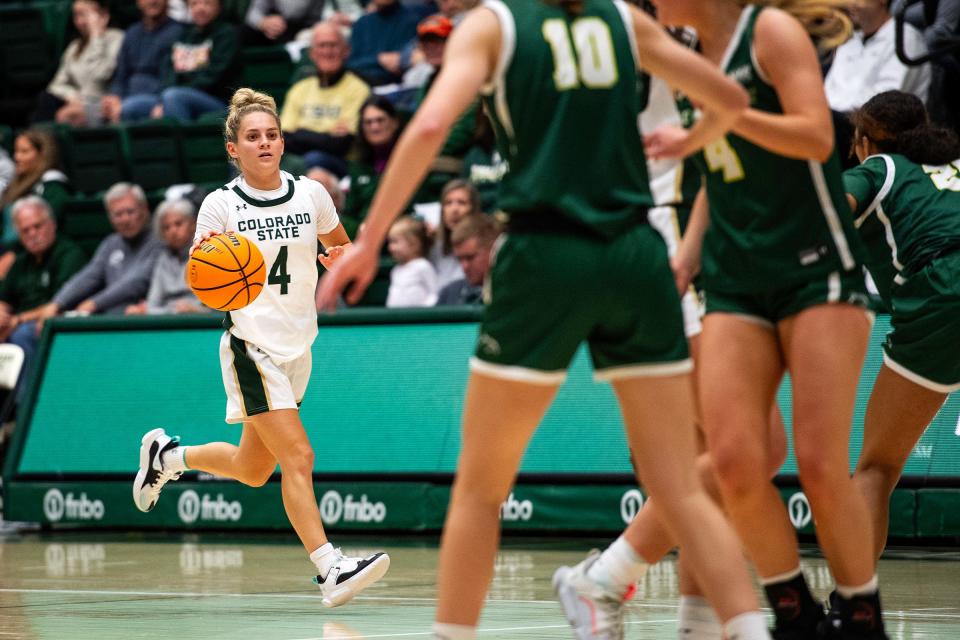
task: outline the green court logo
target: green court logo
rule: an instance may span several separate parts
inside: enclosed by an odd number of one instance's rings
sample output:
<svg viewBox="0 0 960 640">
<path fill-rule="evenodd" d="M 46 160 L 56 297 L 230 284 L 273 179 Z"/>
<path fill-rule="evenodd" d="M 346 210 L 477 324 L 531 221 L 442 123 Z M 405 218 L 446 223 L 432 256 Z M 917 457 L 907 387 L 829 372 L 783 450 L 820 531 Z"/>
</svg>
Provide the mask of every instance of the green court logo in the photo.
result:
<svg viewBox="0 0 960 640">
<path fill-rule="evenodd" d="M 808 500 L 803 492 L 797 492 L 790 497 L 788 501 L 787 508 L 791 522 L 796 529 L 801 529 L 807 526 L 812 520 L 812 510 Z"/>
<path fill-rule="evenodd" d="M 620 514 L 622 519 L 625 524 L 629 524 L 640 511 L 644 503 L 644 498 L 641 492 L 637 489 L 632 489 L 625 492 L 622 497 L 620 503 Z"/>
<path fill-rule="evenodd" d="M 512 491 L 506 500 L 501 504 L 500 511 L 500 519 L 507 522 L 516 521 L 529 521 L 532 517 L 534 510 L 533 503 L 529 500 L 516 500 Z"/>
<path fill-rule="evenodd" d="M 192 490 L 186 490 L 180 495 L 177 505 L 178 517 L 186 524 L 193 524 L 199 520 L 219 522 L 236 522 L 240 520 L 243 512 L 242 505 L 237 501 L 229 501 L 225 500 L 222 493 L 217 494 L 216 499 L 212 499 L 208 494 L 203 494 L 202 498 L 198 493 Z"/>
<path fill-rule="evenodd" d="M 54 488 L 47 491 L 43 499 L 43 509 L 45 517 L 51 522 L 58 522 L 65 519 L 82 521 L 97 520 L 102 520 L 105 513 L 105 507 L 103 502 L 97 499 L 89 500 L 85 492 L 81 492 L 78 498 L 70 491 L 65 495 L 59 490 Z"/>
<path fill-rule="evenodd" d="M 381 523 L 385 520 L 387 513 L 387 506 L 382 502 L 369 500 L 366 494 L 362 494 L 358 502 L 352 494 L 347 494 L 345 498 L 338 492 L 334 490 L 329 490 L 322 497 L 319 504 L 321 519 L 325 524 L 334 525 L 342 520 L 346 523 L 354 522 L 367 523 L 372 522 Z"/>
</svg>

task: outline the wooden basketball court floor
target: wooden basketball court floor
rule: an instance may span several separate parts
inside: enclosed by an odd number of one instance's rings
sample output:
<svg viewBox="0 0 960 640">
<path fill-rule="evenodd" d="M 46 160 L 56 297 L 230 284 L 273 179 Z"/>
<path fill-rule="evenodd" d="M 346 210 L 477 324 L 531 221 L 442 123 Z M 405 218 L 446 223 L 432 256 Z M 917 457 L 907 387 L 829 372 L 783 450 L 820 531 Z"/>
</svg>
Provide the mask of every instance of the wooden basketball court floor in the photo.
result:
<svg viewBox="0 0 960 640">
<path fill-rule="evenodd" d="M 435 602 L 436 539 L 333 538 L 347 553 L 358 554 L 382 548 L 390 553 L 393 565 L 385 579 L 346 607 L 325 610 L 309 577 L 311 566 L 292 536 L 252 536 L 66 533 L 0 535 L 0 640 L 75 640 L 194 639 L 320 640 L 372 638 L 428 638 Z M 590 547 L 590 541 L 509 539 L 497 559 L 496 571 L 479 633 L 481 639 L 555 639 L 573 637 L 552 595 L 550 578 L 557 565 L 576 563 Z M 960 638 L 960 550 L 906 550 L 888 554 L 879 567 L 889 634 L 893 640 L 943 640 Z M 672 557 L 650 570 L 628 610 L 626 638 L 675 639 L 677 586 Z M 804 568 L 818 596 L 825 596 L 832 585 L 824 561 L 812 553 L 804 555 Z"/>
</svg>

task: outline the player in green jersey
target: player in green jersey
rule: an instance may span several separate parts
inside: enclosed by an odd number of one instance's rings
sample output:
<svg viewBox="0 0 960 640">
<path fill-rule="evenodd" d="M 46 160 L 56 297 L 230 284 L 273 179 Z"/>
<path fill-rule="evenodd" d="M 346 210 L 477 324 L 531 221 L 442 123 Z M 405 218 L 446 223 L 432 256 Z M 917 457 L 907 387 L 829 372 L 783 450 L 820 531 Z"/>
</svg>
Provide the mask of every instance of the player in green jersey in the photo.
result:
<svg viewBox="0 0 960 640">
<path fill-rule="evenodd" d="M 914 446 L 951 392 L 960 389 L 960 216 L 960 144 L 955 133 L 931 125 L 922 102 L 911 94 L 889 90 L 874 97 L 853 115 L 856 131 L 853 145 L 861 165 L 844 173 L 844 184 L 869 256 L 868 266 L 891 316 L 892 329 L 884 342 L 884 363 L 874 383 L 865 418 L 863 444 L 854 479 L 867 499 L 874 526 L 874 552 L 879 557 L 886 543 L 889 517 L 889 499 Z"/>
<path fill-rule="evenodd" d="M 849 475 L 848 445 L 858 379 L 870 331 L 858 244 L 844 196 L 830 116 L 814 45 L 798 16 L 829 12 L 841 3 L 827 0 L 781 0 L 749 4 L 735 0 L 656 0 L 660 18 L 667 25 L 688 25 L 696 30 L 705 56 L 742 84 L 751 95 L 751 107 L 730 134 L 706 146 L 700 160 L 709 202 L 709 225 L 701 239 L 691 232 L 705 225 L 692 219 L 678 257 L 679 264 L 701 264 L 706 303 L 698 377 L 704 430 L 724 503 L 757 569 L 776 617 L 775 638 L 812 638 L 818 631 L 839 638 L 885 638 L 877 586 L 876 561 L 869 549 L 872 533 L 866 502 Z M 767 474 L 769 408 L 786 370 L 790 372 L 793 392 L 793 438 L 801 485 L 813 509 L 820 543 L 837 584 L 839 618 L 826 625 L 822 606 L 813 598 L 801 571 L 795 531 L 777 490 Z M 650 135 L 648 150 L 654 155 L 671 155 L 671 145 L 683 144 L 687 133 L 675 127 Z"/>
<path fill-rule="evenodd" d="M 746 95 L 698 56 L 677 44 L 652 20 L 618 0 L 549 3 L 530 0 L 491 0 L 469 15 L 451 35 L 440 75 L 397 146 L 356 246 L 324 280 L 319 301 L 329 307 L 348 286 L 347 301 L 356 301 L 373 277 L 385 231 L 424 174 L 452 122 L 483 88 L 495 120 L 500 148 L 511 166 L 501 186 L 500 204 L 510 217 L 510 232 L 500 248 L 488 284 L 491 293 L 471 370 L 464 411 L 463 442 L 440 554 L 438 611 L 435 638 L 474 638 L 498 543 L 498 511 L 512 484 L 526 445 L 552 400 L 579 343 L 588 342 L 597 373 L 612 382 L 647 489 L 661 501 L 665 521 L 679 539 L 732 638 L 767 638 L 732 531 L 697 482 L 694 469 L 694 435 L 689 370 L 678 299 L 661 238 L 643 220 L 651 201 L 636 118 L 638 110 L 637 65 L 661 77 L 702 104 L 706 115 L 691 131 L 682 152 L 688 154 L 721 134 L 738 118 Z"/>
</svg>

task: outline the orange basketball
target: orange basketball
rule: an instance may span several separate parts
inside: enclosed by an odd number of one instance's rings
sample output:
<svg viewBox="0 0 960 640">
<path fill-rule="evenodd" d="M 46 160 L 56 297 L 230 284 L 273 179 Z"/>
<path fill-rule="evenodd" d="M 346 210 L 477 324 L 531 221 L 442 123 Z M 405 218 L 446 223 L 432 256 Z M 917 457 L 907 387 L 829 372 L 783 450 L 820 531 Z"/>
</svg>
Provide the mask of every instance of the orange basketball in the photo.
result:
<svg viewBox="0 0 960 640">
<path fill-rule="evenodd" d="M 187 269 L 187 281 L 194 293 L 206 306 L 223 311 L 237 310 L 248 305 L 256 299 L 263 289 L 266 271 L 263 257 L 258 247 L 243 236 L 234 232 L 228 232 L 214 236 L 203 242 L 191 256 Z"/>
</svg>

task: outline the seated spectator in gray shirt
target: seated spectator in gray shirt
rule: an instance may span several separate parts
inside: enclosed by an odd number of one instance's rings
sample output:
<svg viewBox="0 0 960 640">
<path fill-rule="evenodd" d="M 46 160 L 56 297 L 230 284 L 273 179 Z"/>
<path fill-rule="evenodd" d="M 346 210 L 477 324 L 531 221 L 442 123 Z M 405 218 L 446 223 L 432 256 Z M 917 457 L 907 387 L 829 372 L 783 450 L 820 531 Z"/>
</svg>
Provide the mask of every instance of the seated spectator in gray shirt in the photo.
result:
<svg viewBox="0 0 960 640">
<path fill-rule="evenodd" d="M 153 315 L 166 314 L 198 313 L 207 310 L 197 298 L 186 283 L 185 272 L 196 227 L 196 207 L 187 199 L 165 201 L 158 206 L 155 212 L 155 226 L 157 235 L 163 240 L 165 246 L 158 257 L 155 265 L 149 290 L 145 301 L 129 306 L 126 310 L 127 315 L 149 314 Z"/>
<path fill-rule="evenodd" d="M 143 299 L 148 291 L 155 262 L 164 245 L 153 233 L 150 227 L 150 213 L 144 191 L 135 184 L 121 182 L 112 186 L 104 197 L 104 203 L 115 232 L 101 242 L 90 262 L 64 285 L 44 309 L 44 317 L 49 318 L 63 312 L 73 310 L 81 314 L 108 314 L 123 313 L 127 306 Z"/>
<path fill-rule="evenodd" d="M 482 304 L 482 286 L 490 267 L 492 249 L 501 231 L 493 218 L 484 214 L 471 214 L 458 222 L 451 231 L 451 241 L 454 254 L 466 277 L 452 282 L 440 289 L 437 305 Z"/>
</svg>

